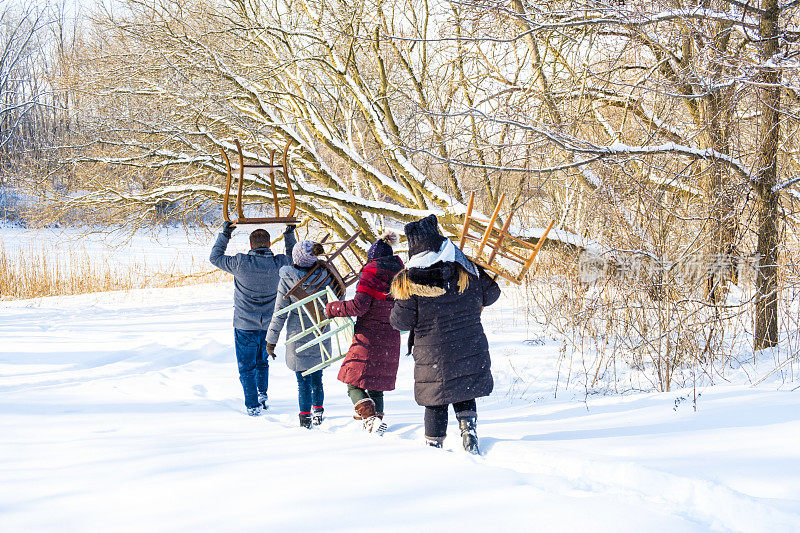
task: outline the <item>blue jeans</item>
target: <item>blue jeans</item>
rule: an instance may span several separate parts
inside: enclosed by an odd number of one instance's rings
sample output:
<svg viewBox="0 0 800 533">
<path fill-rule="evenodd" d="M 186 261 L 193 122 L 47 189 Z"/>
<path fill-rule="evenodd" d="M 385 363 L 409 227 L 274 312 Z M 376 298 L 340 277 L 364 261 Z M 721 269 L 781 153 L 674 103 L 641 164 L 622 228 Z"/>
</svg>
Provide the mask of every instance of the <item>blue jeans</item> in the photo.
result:
<svg viewBox="0 0 800 533">
<path fill-rule="evenodd" d="M 324 394 L 322 382 L 322 370 L 319 370 L 303 378 L 301 371 L 296 373 L 298 384 L 298 394 L 300 413 L 310 413 L 312 406 L 319 408 L 323 406 L 324 398 Z"/>
<path fill-rule="evenodd" d="M 268 355 L 266 351 L 266 330 L 243 330 L 235 329 L 235 348 L 240 380 L 244 393 L 246 408 L 258 407 L 258 393 L 266 394 L 268 386 Z"/>
</svg>

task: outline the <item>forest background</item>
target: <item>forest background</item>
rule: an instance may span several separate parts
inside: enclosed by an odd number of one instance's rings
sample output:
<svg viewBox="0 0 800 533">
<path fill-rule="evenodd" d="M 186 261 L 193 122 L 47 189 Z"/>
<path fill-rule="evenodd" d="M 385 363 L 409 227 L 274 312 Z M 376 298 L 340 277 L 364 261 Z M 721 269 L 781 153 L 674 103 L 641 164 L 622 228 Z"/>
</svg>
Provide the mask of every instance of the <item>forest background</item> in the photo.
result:
<svg viewBox="0 0 800 533">
<path fill-rule="evenodd" d="M 289 145 L 289 175 L 311 235 L 327 231 L 343 236 L 362 230 L 362 247 L 381 232 L 434 211 L 449 234 L 457 235 L 472 192 L 479 212 L 490 213 L 504 193 L 500 223 L 512 216 L 511 233 L 534 241 L 551 219 L 556 223 L 523 286 L 526 296 L 519 308 L 563 343 L 561 357 L 579 370 L 587 390 L 629 390 L 617 368 L 639 372 L 653 390 L 724 380 L 725 369 L 766 353 L 765 373 L 800 371 L 800 274 L 798 149 L 800 0 L 509 1 L 117 0 L 103 4 L 4 1 L 0 6 L 0 210 L 7 223 L 26 226 L 73 226 L 89 233 L 170 226 L 218 227 L 226 172 L 218 150 L 232 151 L 240 138 L 248 163 L 267 164 L 270 151 Z M 93 276 L 105 283 L 50 284 L 53 263 L 3 251 L 2 297 L 10 298 L 131 287 L 129 278 L 104 271 Z M 249 208 L 269 212 L 273 200 L 265 177 L 252 176 L 244 197 Z M 206 275 L 183 278 L 170 274 L 168 283 L 210 281 Z M 89 258 L 71 279 L 88 278 Z M 20 291 L 22 277 L 34 280 Z"/>
</svg>

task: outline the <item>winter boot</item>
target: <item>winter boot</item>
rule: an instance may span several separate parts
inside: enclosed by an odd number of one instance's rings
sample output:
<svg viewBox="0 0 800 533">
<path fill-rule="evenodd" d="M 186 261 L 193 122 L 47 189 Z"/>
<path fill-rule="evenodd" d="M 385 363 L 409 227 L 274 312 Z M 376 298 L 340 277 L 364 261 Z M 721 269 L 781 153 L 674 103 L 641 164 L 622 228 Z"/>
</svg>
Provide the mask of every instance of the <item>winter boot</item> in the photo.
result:
<svg viewBox="0 0 800 533">
<path fill-rule="evenodd" d="M 478 439 L 476 429 L 477 417 L 469 417 L 458 420 L 461 431 L 463 446 L 468 453 L 476 455 L 480 455 L 480 451 L 478 445 Z"/>
<path fill-rule="evenodd" d="M 262 392 L 264 393 L 259 392 L 258 395 L 258 402 L 262 409 L 265 410 L 268 408 L 267 402 L 268 398 L 268 396 L 266 392 Z"/>
<path fill-rule="evenodd" d="M 384 412 L 376 412 L 376 416 L 377 420 L 373 423 L 377 426 L 373 431 L 381 435 L 388 429 L 388 425 L 383 421 L 384 417 Z"/>
<path fill-rule="evenodd" d="M 371 398 L 364 398 L 355 404 L 354 408 L 358 417 L 363 421 L 363 428 L 368 432 L 374 432 L 381 434 L 385 431 L 386 427 L 376 415 L 375 404 Z"/>
<path fill-rule="evenodd" d="M 299 417 L 300 426 L 304 428 L 310 429 L 312 426 L 312 418 L 310 413 L 301 413 L 300 412 Z"/>
<path fill-rule="evenodd" d="M 383 420 L 384 416 L 384 413 L 382 412 L 376 412 L 376 416 L 380 419 Z M 353 419 L 356 420 L 362 420 L 362 417 L 356 412 L 357 413 L 353 415 Z"/>
<path fill-rule="evenodd" d="M 362 420 L 361 416 L 356 413 L 356 414 L 353 415 L 353 419 L 356 420 Z M 384 413 L 380 413 L 376 412 L 376 416 L 382 420 L 384 416 Z"/>
<path fill-rule="evenodd" d="M 441 449 L 443 446 L 443 441 L 445 440 L 445 436 L 439 437 L 431 437 L 425 436 L 425 441 L 427 446 Z"/>
<path fill-rule="evenodd" d="M 261 406 L 255 406 L 257 407 L 247 408 L 247 414 L 250 416 L 259 416 L 262 414 L 262 410 Z"/>
<path fill-rule="evenodd" d="M 354 406 L 355 413 L 353 416 L 353 420 L 364 420 L 365 418 L 361 413 L 370 413 L 375 414 L 375 408 L 374 401 L 370 398 L 364 398 L 356 403 Z"/>
<path fill-rule="evenodd" d="M 374 433 L 382 436 L 388 427 L 387 424 L 383 422 L 379 416 L 375 415 L 363 420 L 363 424 L 364 428 L 367 432 Z"/>
<path fill-rule="evenodd" d="M 312 423 L 317 426 L 322 423 L 323 419 L 324 408 L 321 406 L 318 407 L 314 406 L 312 408 Z"/>
<path fill-rule="evenodd" d="M 375 406 L 374 401 L 370 398 L 365 398 L 355 403 L 354 408 L 356 415 L 353 417 L 358 420 L 365 420 L 368 418 L 376 415 Z"/>
</svg>

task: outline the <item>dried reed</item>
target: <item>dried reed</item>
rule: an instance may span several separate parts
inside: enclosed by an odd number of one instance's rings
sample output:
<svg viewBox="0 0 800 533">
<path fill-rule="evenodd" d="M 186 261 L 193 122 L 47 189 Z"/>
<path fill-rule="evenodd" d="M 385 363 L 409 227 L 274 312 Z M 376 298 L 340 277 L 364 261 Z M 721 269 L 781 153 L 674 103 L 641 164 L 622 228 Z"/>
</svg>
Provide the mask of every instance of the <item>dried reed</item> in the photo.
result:
<svg viewBox="0 0 800 533">
<path fill-rule="evenodd" d="M 213 269 L 199 271 L 193 264 L 186 268 L 172 267 L 167 270 L 150 271 L 144 263 L 113 264 L 108 258 L 91 256 L 84 250 L 69 249 L 66 253 L 55 253 L 51 250 L 30 248 L 14 255 L 7 252 L 4 245 L 0 242 L 0 300 L 24 299 L 49 296 L 68 295 L 152 287 L 172 287 L 226 281 L 230 279 L 229 274 Z"/>
</svg>

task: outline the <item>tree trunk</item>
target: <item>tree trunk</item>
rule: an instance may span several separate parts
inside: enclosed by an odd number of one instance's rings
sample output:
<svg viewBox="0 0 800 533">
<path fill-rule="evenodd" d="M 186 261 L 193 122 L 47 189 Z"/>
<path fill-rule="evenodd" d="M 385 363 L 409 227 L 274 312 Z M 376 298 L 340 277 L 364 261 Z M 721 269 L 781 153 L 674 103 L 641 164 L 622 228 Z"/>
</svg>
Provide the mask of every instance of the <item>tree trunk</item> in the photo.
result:
<svg viewBox="0 0 800 533">
<path fill-rule="evenodd" d="M 778 251 L 779 229 L 779 198 L 774 189 L 777 183 L 777 155 L 778 150 L 781 70 L 777 68 L 764 68 L 760 102 L 762 115 L 755 188 L 758 198 L 758 240 L 757 244 L 758 264 L 756 284 L 754 351 L 775 346 L 778 341 Z M 761 54 L 762 65 L 772 62 L 778 51 L 778 25 L 779 9 L 778 0 L 762 0 L 762 8 L 765 12 L 760 24 L 763 46 Z"/>
</svg>

